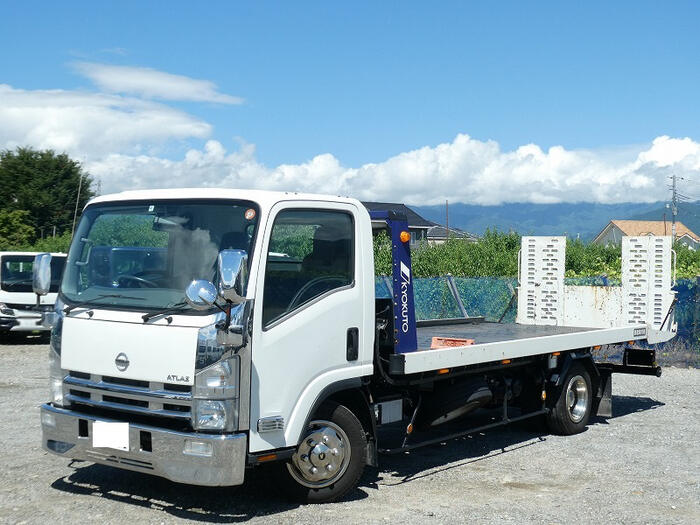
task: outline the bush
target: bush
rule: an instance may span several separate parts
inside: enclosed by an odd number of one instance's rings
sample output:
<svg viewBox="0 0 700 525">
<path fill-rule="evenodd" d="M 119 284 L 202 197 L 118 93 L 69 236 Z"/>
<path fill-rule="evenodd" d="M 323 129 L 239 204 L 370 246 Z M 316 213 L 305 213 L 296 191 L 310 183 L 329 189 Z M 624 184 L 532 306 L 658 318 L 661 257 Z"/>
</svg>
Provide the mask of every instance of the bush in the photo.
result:
<svg viewBox="0 0 700 525">
<path fill-rule="evenodd" d="M 457 239 L 451 239 L 442 245 L 424 244 L 413 250 L 412 255 L 413 272 L 415 277 L 432 277 L 449 274 L 459 277 L 517 277 L 518 253 L 520 246 L 520 235 L 512 232 L 508 233 L 487 230 L 483 237 L 473 244 Z M 567 241 L 566 256 L 566 278 L 587 278 L 604 275 L 614 280 L 621 277 L 621 246 L 604 246 L 571 239 Z M 677 243 L 674 247 L 677 253 L 677 278 L 692 278 L 700 274 L 700 252 L 691 250 Z M 386 234 L 382 233 L 374 238 L 375 270 L 376 275 L 391 275 L 391 242 Z"/>
</svg>

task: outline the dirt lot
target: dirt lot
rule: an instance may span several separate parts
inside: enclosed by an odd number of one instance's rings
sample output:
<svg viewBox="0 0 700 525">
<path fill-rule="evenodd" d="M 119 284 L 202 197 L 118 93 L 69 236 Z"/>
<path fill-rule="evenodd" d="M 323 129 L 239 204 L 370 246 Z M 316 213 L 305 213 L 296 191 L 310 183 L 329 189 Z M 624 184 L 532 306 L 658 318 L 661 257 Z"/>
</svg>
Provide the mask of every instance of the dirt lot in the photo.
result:
<svg viewBox="0 0 700 525">
<path fill-rule="evenodd" d="M 699 370 L 668 368 L 661 377 L 614 376 L 614 418 L 594 421 L 585 433 L 569 437 L 541 435 L 521 429 L 493 431 L 421 450 L 402 457 L 383 457 L 380 470 L 368 469 L 360 487 L 345 502 L 320 506 L 301 506 L 287 502 L 275 489 L 275 479 L 265 469 L 251 472 L 244 487 L 218 489 L 184 486 L 153 477 L 82 462 L 72 464 L 41 450 L 38 406 L 47 396 L 47 347 L 42 341 L 26 344 L 0 344 L 0 373 L 2 466 L 0 488 L 0 521 L 4 523 L 100 522 L 111 523 L 218 522 L 339 523 L 488 522 L 539 523 L 700 523 L 700 447 Z"/>
</svg>

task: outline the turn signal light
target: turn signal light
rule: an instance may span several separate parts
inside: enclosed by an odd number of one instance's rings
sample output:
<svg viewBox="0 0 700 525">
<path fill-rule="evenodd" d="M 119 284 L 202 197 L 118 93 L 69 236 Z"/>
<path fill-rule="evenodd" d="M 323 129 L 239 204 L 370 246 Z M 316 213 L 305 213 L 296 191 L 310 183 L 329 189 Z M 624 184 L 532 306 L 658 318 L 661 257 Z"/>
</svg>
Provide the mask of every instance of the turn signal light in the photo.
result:
<svg viewBox="0 0 700 525">
<path fill-rule="evenodd" d="M 410 233 L 406 231 L 402 231 L 400 234 L 400 238 L 401 242 L 405 243 L 410 241 Z"/>
</svg>

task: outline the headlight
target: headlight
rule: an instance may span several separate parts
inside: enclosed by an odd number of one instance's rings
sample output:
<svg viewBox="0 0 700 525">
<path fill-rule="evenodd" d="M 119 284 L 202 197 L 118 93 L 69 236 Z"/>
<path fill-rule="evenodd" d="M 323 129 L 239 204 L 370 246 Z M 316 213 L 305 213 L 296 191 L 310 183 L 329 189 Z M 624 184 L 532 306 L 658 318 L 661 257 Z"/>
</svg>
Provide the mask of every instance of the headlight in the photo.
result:
<svg viewBox="0 0 700 525">
<path fill-rule="evenodd" d="M 238 360 L 236 356 L 215 363 L 195 375 L 193 394 L 193 404 L 192 425 L 197 430 L 233 430 L 237 417 L 238 377 Z"/>
<path fill-rule="evenodd" d="M 193 407 L 193 427 L 198 430 L 230 430 L 232 426 L 233 412 L 232 400 L 227 401 L 219 400 L 201 400 L 195 400 Z"/>
<path fill-rule="evenodd" d="M 15 316 L 14 311 L 5 304 L 4 303 L 0 303 L 0 314 L 6 315 L 9 316 Z"/>
<path fill-rule="evenodd" d="M 60 300 L 57 300 L 54 308 L 55 314 L 54 323 L 51 329 L 49 356 L 49 380 L 50 400 L 54 405 L 63 406 L 63 381 L 67 374 L 67 371 L 61 368 L 61 342 L 63 315 L 62 309 L 64 305 Z"/>
<path fill-rule="evenodd" d="M 220 361 L 202 370 L 195 375 L 194 397 L 202 399 L 228 399 L 237 397 L 238 373 L 238 360 L 236 355 L 234 357 Z"/>
<path fill-rule="evenodd" d="M 50 400 L 54 405 L 63 406 L 63 381 L 67 374 L 67 372 L 61 368 L 61 356 L 51 348 L 49 351 L 49 378 Z"/>
<path fill-rule="evenodd" d="M 217 332 L 215 325 L 210 325 L 199 330 L 197 346 L 197 365 L 202 369 L 195 374 L 193 392 L 192 417 L 192 425 L 195 430 L 230 431 L 234 429 L 237 419 L 237 407 L 239 372 L 239 365 L 238 356 L 233 356 L 222 359 L 222 357 L 230 348 L 218 343 L 216 338 Z"/>
<path fill-rule="evenodd" d="M 62 325 L 64 314 L 63 309 L 65 305 L 60 299 L 57 299 L 52 314 L 55 314 L 51 317 L 52 325 L 51 323 L 50 348 L 60 356 L 61 352 L 61 347 Z"/>
</svg>

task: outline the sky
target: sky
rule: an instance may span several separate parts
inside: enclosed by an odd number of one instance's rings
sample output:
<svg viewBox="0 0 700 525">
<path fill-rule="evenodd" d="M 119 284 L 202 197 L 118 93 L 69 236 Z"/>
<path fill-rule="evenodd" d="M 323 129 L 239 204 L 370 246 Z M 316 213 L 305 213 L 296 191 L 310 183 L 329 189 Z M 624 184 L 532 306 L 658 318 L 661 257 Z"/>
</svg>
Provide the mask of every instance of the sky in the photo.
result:
<svg viewBox="0 0 700 525">
<path fill-rule="evenodd" d="M 129 2 L 21 2 L 5 3 L 0 21 L 0 150 L 26 146 L 64 151 L 83 163 L 105 193 L 138 188 L 206 186 L 310 191 L 413 204 L 533 202 L 604 202 L 655 201 L 668 199 L 667 178 L 674 172 L 681 178 L 681 189 L 690 199 L 700 199 L 700 5 L 696 2 L 431 2 Z"/>
</svg>

